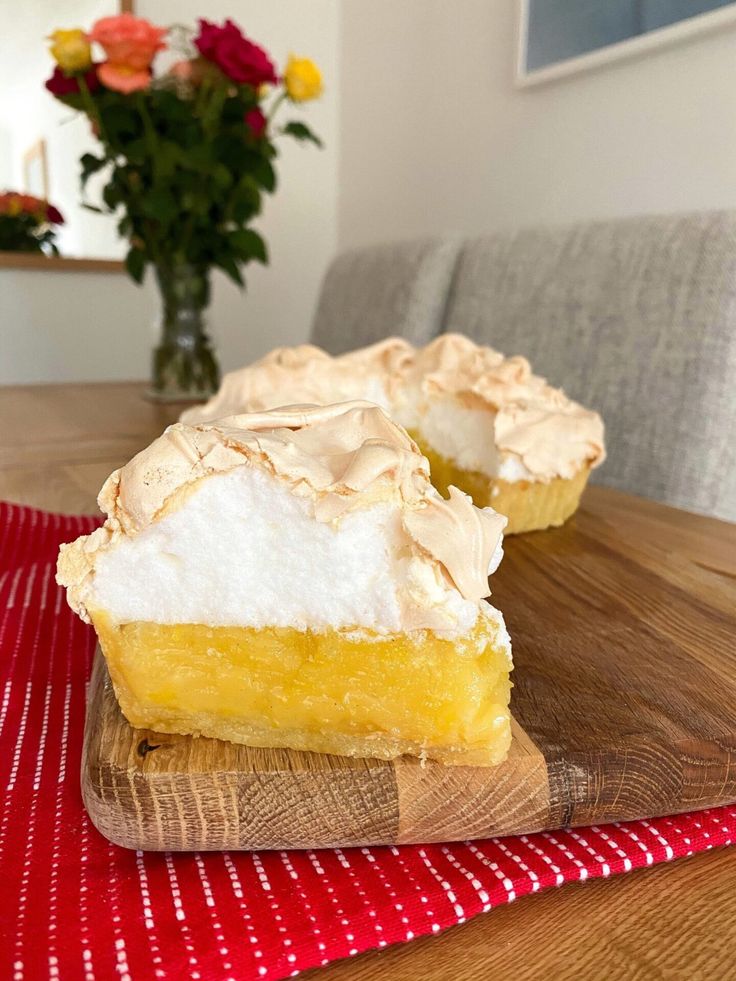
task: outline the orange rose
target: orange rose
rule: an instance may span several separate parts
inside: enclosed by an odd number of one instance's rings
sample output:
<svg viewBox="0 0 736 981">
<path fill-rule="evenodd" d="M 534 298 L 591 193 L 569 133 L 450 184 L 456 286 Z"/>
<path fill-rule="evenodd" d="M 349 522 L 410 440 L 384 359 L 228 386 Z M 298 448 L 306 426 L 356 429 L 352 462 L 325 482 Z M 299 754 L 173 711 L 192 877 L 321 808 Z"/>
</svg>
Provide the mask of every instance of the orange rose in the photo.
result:
<svg viewBox="0 0 736 981">
<path fill-rule="evenodd" d="M 0 194 L 0 214 L 16 216 L 22 213 L 23 209 L 22 196 L 16 192 L 8 191 Z"/>
<path fill-rule="evenodd" d="M 97 76 L 105 86 L 116 91 L 128 93 L 147 88 L 151 80 L 151 64 L 156 53 L 165 47 L 163 40 L 167 29 L 153 26 L 148 20 L 127 13 L 100 19 L 94 25 L 89 35 L 90 40 L 101 45 L 107 56 L 107 61 L 98 67 Z"/>
<path fill-rule="evenodd" d="M 46 202 L 32 195 L 22 193 L 21 198 L 22 209 L 25 213 L 39 217 L 45 216 L 47 207 Z"/>
</svg>

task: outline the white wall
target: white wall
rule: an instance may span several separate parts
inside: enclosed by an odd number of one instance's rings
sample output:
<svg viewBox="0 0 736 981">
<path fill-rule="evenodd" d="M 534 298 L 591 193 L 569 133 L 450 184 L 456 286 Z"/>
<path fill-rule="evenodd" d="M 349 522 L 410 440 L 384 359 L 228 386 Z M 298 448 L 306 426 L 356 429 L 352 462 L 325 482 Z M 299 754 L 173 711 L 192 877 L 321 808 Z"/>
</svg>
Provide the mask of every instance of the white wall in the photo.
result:
<svg viewBox="0 0 736 981">
<path fill-rule="evenodd" d="M 280 186 L 274 197 L 267 199 L 258 225 L 269 245 L 271 260 L 269 267 L 251 266 L 244 271 L 249 287 L 243 294 L 220 274 L 215 274 L 210 320 L 225 371 L 260 356 L 274 345 L 300 343 L 307 335 L 322 275 L 336 248 L 338 139 L 338 0 L 217 0 L 204 7 L 194 0 L 137 0 L 137 12 L 157 23 L 194 22 L 204 12 L 209 19 L 234 18 L 254 40 L 260 41 L 282 66 L 291 50 L 312 57 L 323 69 L 326 89 L 323 99 L 305 107 L 305 117 L 325 141 L 325 150 L 285 140 L 278 166 Z M 147 378 L 153 336 L 149 330 L 156 313 L 156 298 L 150 281 L 141 290 L 123 275 L 34 272 L 18 272 L 0 268 L 0 383 Z"/>
<path fill-rule="evenodd" d="M 46 381 L 62 382 L 86 380 L 143 379 L 149 377 L 149 360 L 154 337 L 151 329 L 153 297 L 151 289 L 138 289 L 117 273 L 80 273 L 9 270 L 0 268 L 0 384 Z"/>
<path fill-rule="evenodd" d="M 339 244 L 340 248 L 394 238 L 451 231 L 472 234 L 507 227 L 632 214 L 736 206 L 736 30 L 728 30 L 538 88 L 522 90 L 513 87 L 514 0 L 343 0 L 341 50 L 344 68 L 341 76 Z"/>
<path fill-rule="evenodd" d="M 0 191 L 11 185 L 13 179 L 12 156 L 12 144 L 11 137 L 9 132 L 0 119 Z"/>
</svg>

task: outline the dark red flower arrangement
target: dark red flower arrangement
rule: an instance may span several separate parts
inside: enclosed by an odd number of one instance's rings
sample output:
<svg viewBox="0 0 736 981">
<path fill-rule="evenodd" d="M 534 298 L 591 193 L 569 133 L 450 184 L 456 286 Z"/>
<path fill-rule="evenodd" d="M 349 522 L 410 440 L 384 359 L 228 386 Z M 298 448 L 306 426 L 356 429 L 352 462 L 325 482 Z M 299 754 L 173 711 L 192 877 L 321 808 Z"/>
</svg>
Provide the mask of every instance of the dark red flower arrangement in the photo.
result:
<svg viewBox="0 0 736 981">
<path fill-rule="evenodd" d="M 11 191 L 0 192 L 0 251 L 43 252 L 50 254 L 57 254 L 58 250 L 55 244 L 55 231 L 51 226 L 64 224 L 62 213 L 47 201 L 28 194 Z"/>
</svg>

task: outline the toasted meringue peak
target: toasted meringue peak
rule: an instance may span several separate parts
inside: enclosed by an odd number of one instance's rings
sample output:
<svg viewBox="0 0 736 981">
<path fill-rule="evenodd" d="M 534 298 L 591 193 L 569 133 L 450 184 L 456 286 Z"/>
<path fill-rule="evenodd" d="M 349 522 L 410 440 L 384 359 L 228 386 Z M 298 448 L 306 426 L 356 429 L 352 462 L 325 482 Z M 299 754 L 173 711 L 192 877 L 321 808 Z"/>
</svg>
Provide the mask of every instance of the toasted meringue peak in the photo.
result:
<svg viewBox="0 0 736 981">
<path fill-rule="evenodd" d="M 175 505 L 176 496 L 193 482 L 216 472 L 225 472 L 246 463 L 267 470 L 287 482 L 297 495 L 312 494 L 317 500 L 317 516 L 328 521 L 362 500 L 360 494 L 375 500 L 399 495 L 411 501 L 421 493 L 419 487 L 429 482 L 428 465 L 409 436 L 373 403 L 355 401 L 327 406 L 291 406 L 274 410 L 236 415 L 196 426 L 176 423 L 108 480 L 100 495 L 99 503 L 127 534 L 137 532 Z M 111 501 L 108 484 L 117 491 Z"/>
<path fill-rule="evenodd" d="M 562 390 L 550 386 L 543 377 L 534 375 L 526 358 L 519 356 L 507 358 L 489 347 L 479 346 L 463 335 L 447 334 L 438 338 L 417 353 L 408 373 L 410 378 L 428 398 L 449 394 L 471 405 L 485 407 L 493 416 L 493 434 L 498 451 L 516 456 L 534 478 L 573 477 L 584 464 L 595 468 L 605 460 L 603 421 L 598 414 L 569 399 Z"/>
<path fill-rule="evenodd" d="M 422 508 L 407 512 L 403 522 L 412 538 L 443 565 L 462 595 L 469 599 L 479 600 L 488 595 L 488 569 L 508 519 L 489 508 L 478 509 L 468 495 L 454 487 L 449 487 L 450 499 L 430 497 Z M 465 542 L 470 550 L 465 553 L 458 551 L 458 542 Z"/>
<path fill-rule="evenodd" d="M 466 495 L 454 489 L 449 501 L 444 501 L 430 484 L 428 464 L 409 435 L 373 403 L 354 401 L 326 406 L 294 405 L 267 411 L 235 415 L 193 427 L 182 422 L 171 426 L 155 441 L 107 480 L 98 499 L 108 518 L 102 529 L 61 548 L 57 580 L 68 589 L 69 602 L 83 617 L 94 602 L 97 563 L 122 543 L 141 542 L 157 527 L 170 529 L 173 516 L 189 514 L 198 493 L 211 479 L 245 470 L 264 474 L 278 482 L 279 492 L 300 500 L 307 516 L 338 531 L 344 522 L 352 528 L 361 514 L 395 515 L 377 522 L 385 539 L 374 547 L 388 550 L 413 585 L 399 590 L 400 622 L 410 629 L 451 629 L 459 608 L 466 619 L 483 596 L 489 595 L 487 569 L 500 544 L 505 519 L 488 509 L 477 510 Z M 213 535 L 227 538 L 227 529 L 217 528 L 218 513 L 212 513 Z M 421 584 L 432 581 L 434 593 Z M 455 596 L 451 603 L 436 597 Z"/>
<path fill-rule="evenodd" d="M 252 365 L 226 375 L 219 390 L 206 405 L 194 407 L 183 412 L 179 421 L 187 423 L 200 423 L 247 411 L 269 410 L 287 403 L 326 405 L 356 399 L 367 399 L 386 408 L 390 404 L 394 381 L 412 357 L 413 347 L 399 338 L 393 338 L 335 359 L 316 346 L 306 344 L 291 348 L 277 348 Z"/>
<path fill-rule="evenodd" d="M 445 334 L 418 350 L 402 339 L 394 337 L 335 358 L 313 345 L 276 349 L 260 361 L 225 376 L 221 389 L 206 405 L 187 410 L 180 419 L 189 423 L 203 422 L 236 412 L 271 408 L 288 398 L 322 405 L 359 397 L 378 403 L 403 424 L 422 431 L 422 421 L 441 400 L 487 414 L 489 433 L 498 452 L 486 455 L 497 466 L 505 460 L 528 479 L 539 480 L 573 476 L 585 465 L 596 467 L 605 459 L 603 423 L 599 415 L 573 401 L 533 372 L 528 361 L 522 356 L 507 357 L 460 334 Z M 458 432 L 457 441 L 461 447 L 464 437 Z"/>
</svg>

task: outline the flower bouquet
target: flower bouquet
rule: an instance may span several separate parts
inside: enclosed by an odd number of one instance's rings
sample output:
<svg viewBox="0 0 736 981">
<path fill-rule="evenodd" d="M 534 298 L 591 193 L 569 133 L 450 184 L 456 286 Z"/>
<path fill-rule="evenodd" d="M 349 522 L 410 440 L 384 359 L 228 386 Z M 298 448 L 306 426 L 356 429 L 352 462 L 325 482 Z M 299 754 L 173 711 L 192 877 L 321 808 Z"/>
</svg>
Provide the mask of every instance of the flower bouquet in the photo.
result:
<svg viewBox="0 0 736 981">
<path fill-rule="evenodd" d="M 276 190 L 276 138 L 282 135 L 321 144 L 301 119 L 277 125 L 275 119 L 284 105 L 303 103 L 322 94 L 320 70 L 308 59 L 291 57 L 281 75 L 265 50 L 245 37 L 233 21 L 218 25 L 201 18 L 196 32 L 178 26 L 166 30 L 128 13 L 98 20 L 88 33 L 79 29 L 55 31 L 50 50 L 58 65 L 45 86 L 58 100 L 87 115 L 101 147 L 99 154 L 85 153 L 81 159 L 81 186 L 98 171 L 107 177 L 100 204 L 85 206 L 118 215 L 118 231 L 130 242 L 125 264 L 134 281 L 141 282 L 148 264 L 152 265 L 162 298 L 161 338 L 153 357 L 152 394 L 159 398 L 208 397 L 219 385 L 219 369 L 203 317 L 210 297 L 210 271 L 217 266 L 238 284 L 243 285 L 242 267 L 250 261 L 267 262 L 267 244 L 251 224 L 261 210 L 263 196 Z M 153 71 L 164 48 L 171 63 L 165 70 Z M 94 60 L 94 51 L 104 52 L 104 59 Z"/>
<path fill-rule="evenodd" d="M 59 210 L 48 202 L 31 195 L 12 191 L 0 192 L 0 251 L 34 252 L 58 255 L 58 249 L 55 243 L 56 230 L 53 226 L 63 224 L 64 220 Z"/>
</svg>

